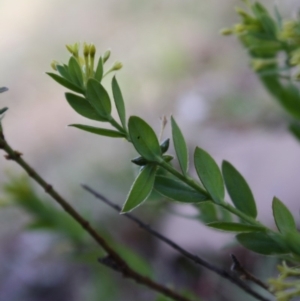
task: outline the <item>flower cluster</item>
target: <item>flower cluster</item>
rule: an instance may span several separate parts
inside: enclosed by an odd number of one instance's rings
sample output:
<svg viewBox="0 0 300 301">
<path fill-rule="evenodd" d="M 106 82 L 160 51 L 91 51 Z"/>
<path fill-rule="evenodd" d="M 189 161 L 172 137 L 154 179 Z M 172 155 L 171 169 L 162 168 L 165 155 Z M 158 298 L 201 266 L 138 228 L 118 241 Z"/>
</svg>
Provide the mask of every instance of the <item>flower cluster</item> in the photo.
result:
<svg viewBox="0 0 300 301">
<path fill-rule="evenodd" d="M 288 267 L 284 261 L 282 264 L 277 267 L 280 273 L 279 278 L 269 279 L 268 283 L 269 282 L 271 286 L 271 291 L 275 293 L 275 297 L 276 296 L 278 301 L 288 301 L 295 297 L 299 297 L 300 295 L 300 268 L 292 267 Z"/>
<path fill-rule="evenodd" d="M 286 72 L 289 72 L 288 76 L 296 80 L 300 80 L 300 20 L 296 19 L 284 21 L 276 9 L 274 18 L 263 5 L 259 3 L 250 4 L 250 1 L 245 1 L 248 8 L 248 12 L 238 7 L 236 11 L 239 16 L 241 21 L 230 28 L 224 29 L 220 32 L 224 35 L 234 34 L 239 38 L 242 43 L 248 50 L 251 57 L 251 66 L 255 72 L 263 72 L 272 70 L 275 73 L 284 73 L 285 77 L 287 76 Z M 281 53 L 284 53 L 284 62 L 282 62 L 282 57 Z"/>
<path fill-rule="evenodd" d="M 104 73 L 104 65 L 109 58 L 111 53 L 108 49 L 101 58 L 100 56 L 98 63 L 95 65 L 95 60 L 96 48 L 94 44 L 83 43 L 83 56 L 80 55 L 80 43 L 76 43 L 72 45 L 66 45 L 67 50 L 71 53 L 71 57 L 68 65 L 63 64 L 63 65 L 56 61 L 51 62 L 51 67 L 60 74 L 62 78 L 84 90 L 89 79 L 94 78 L 100 81 L 105 76 L 111 72 L 115 71 L 120 70 L 123 66 L 121 62 L 117 61 L 113 64 L 111 68 Z M 75 76 L 73 75 L 74 73 L 75 70 Z"/>
</svg>

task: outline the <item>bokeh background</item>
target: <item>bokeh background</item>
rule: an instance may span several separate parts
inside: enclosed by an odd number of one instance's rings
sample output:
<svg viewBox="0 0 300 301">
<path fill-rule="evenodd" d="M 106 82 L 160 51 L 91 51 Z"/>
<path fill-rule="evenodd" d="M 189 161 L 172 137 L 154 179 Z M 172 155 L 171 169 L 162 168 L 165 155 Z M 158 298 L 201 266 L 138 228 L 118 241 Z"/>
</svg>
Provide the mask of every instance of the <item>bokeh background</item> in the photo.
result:
<svg viewBox="0 0 300 301">
<path fill-rule="evenodd" d="M 162 116 L 173 114 L 187 139 L 191 155 L 196 144 L 210 152 L 219 163 L 224 159 L 233 163 L 249 182 L 258 203 L 259 218 L 272 227 L 271 201 L 274 195 L 281 199 L 299 216 L 299 184 L 300 169 L 299 156 L 300 146 L 287 131 L 287 116 L 263 89 L 255 75 L 250 69 L 247 55 L 234 37 L 222 37 L 219 29 L 230 26 L 238 21 L 234 11 L 236 5 L 242 6 L 242 1 L 232 0 L 219 1 L 173 0 L 154 1 L 134 0 L 90 0 L 82 1 L 0 0 L 0 59 L 1 63 L 0 84 L 9 88 L 8 92 L 1 94 L 0 105 L 10 107 L 3 121 L 6 139 L 59 191 L 111 238 L 131 249 L 151 263 L 156 277 L 163 282 L 186 286 L 207 300 L 220 300 L 234 291 L 239 301 L 239 289 L 230 288 L 216 277 L 190 265 L 171 250 L 154 240 L 82 190 L 79 184 L 86 183 L 121 205 L 138 170 L 129 161 L 137 154 L 126 141 L 92 135 L 66 126 L 72 123 L 95 124 L 80 117 L 68 105 L 64 98 L 65 90 L 44 73 L 51 70 L 50 63 L 54 59 L 65 63 L 69 57 L 64 44 L 91 42 L 95 44 L 99 55 L 109 48 L 112 52 L 110 64 L 119 59 L 125 66 L 117 75 L 126 102 L 128 115 L 142 115 L 159 133 Z M 55 232 L 24 230 L 33 217 L 19 206 L 12 206 L 8 195 L 1 192 L 0 229 L 0 300 L 154 300 L 155 296 L 97 264 L 97 250 L 95 246 L 74 250 L 72 243 L 65 243 Z M 190 250 L 200 253 L 229 269 L 229 245 L 234 247 L 232 236 L 208 230 L 198 221 L 192 218 L 195 210 L 189 206 L 165 204 L 156 202 L 141 207 L 137 212 L 155 227 Z M 2 186 L 24 172 L 14 164 L 2 158 L 0 162 L 0 181 Z M 273 1 L 261 1 L 272 9 L 276 3 L 285 18 L 297 14 L 300 4 L 297 0 Z M 257 266 L 256 273 L 263 273 L 259 267 L 262 261 L 272 271 L 274 263 L 238 249 L 246 265 Z M 104 80 L 104 85 L 109 88 L 111 75 Z M 168 126 L 164 133 L 165 138 L 171 134 Z M 42 191 L 34 186 L 37 193 L 44 198 Z"/>
</svg>

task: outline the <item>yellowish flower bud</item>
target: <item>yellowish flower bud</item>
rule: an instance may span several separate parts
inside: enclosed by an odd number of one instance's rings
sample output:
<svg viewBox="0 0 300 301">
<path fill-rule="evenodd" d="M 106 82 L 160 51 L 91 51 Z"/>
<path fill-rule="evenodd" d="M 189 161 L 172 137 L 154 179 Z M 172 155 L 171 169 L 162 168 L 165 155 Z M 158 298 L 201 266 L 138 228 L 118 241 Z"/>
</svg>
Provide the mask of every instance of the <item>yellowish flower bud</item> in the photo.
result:
<svg viewBox="0 0 300 301">
<path fill-rule="evenodd" d="M 67 50 L 73 55 L 74 52 L 73 45 L 66 45 Z"/>
<path fill-rule="evenodd" d="M 89 52 L 91 57 L 94 58 L 95 57 L 96 49 L 95 45 L 93 44 L 91 44 L 90 47 Z"/>
<path fill-rule="evenodd" d="M 276 60 L 274 59 L 252 59 L 251 64 L 252 69 L 257 72 L 258 71 L 260 71 L 267 67 L 276 63 Z"/>
<path fill-rule="evenodd" d="M 224 36 L 229 35 L 233 34 L 233 30 L 229 28 L 223 28 L 225 29 L 221 29 L 220 34 L 222 35 L 226 35 Z"/>
<path fill-rule="evenodd" d="M 60 63 L 55 60 L 54 59 L 51 63 L 51 66 L 53 70 L 57 71 L 57 65 L 60 65 L 58 64 Z"/>
<path fill-rule="evenodd" d="M 103 62 L 105 63 L 109 58 L 111 54 L 111 52 L 109 48 L 107 51 L 106 50 L 103 56 Z"/>
<path fill-rule="evenodd" d="M 67 50 L 75 57 L 78 58 L 79 50 L 79 45 L 80 47 L 79 43 L 75 43 L 74 45 L 66 45 Z"/>
<path fill-rule="evenodd" d="M 79 43 L 75 43 L 73 46 L 73 54 L 75 58 L 78 58 L 79 54 L 80 43 L 79 45 Z"/>
<path fill-rule="evenodd" d="M 247 27 L 243 24 L 236 24 L 234 27 L 234 32 L 237 33 L 242 33 L 247 30 Z"/>
<path fill-rule="evenodd" d="M 112 68 L 112 72 L 114 70 L 115 71 L 120 70 L 123 66 L 123 64 L 121 62 L 117 61 L 116 61 L 113 66 Z"/>
<path fill-rule="evenodd" d="M 84 43 L 83 51 L 84 57 L 88 57 L 90 52 L 90 45 L 86 43 Z"/>
</svg>

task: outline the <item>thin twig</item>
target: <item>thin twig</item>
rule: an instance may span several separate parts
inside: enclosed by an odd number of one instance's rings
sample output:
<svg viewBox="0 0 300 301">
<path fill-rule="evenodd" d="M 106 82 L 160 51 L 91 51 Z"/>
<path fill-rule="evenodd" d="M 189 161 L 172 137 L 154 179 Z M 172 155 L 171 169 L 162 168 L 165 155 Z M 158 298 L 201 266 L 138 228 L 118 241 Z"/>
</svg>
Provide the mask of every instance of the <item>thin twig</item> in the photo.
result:
<svg viewBox="0 0 300 301">
<path fill-rule="evenodd" d="M 259 300 L 264 301 L 271 301 L 264 297 L 250 288 L 247 284 L 233 274 L 226 271 L 210 263 L 196 255 L 193 254 L 183 248 L 171 240 L 160 233 L 153 229 L 131 213 L 126 213 L 122 215 L 138 224 L 140 227 L 167 244 L 184 256 L 197 264 L 201 265 L 217 274 L 222 277 L 230 281 L 242 289 L 246 292 Z M 87 185 L 81 185 L 84 189 L 92 194 L 98 199 L 102 201 L 117 211 L 121 213 L 121 207 L 111 201 Z"/>
<path fill-rule="evenodd" d="M 269 291 L 269 289 L 268 285 L 263 282 L 248 271 L 242 266 L 237 258 L 234 254 L 231 254 L 231 256 L 233 263 L 231 270 L 237 272 L 241 278 L 251 281 L 255 283 L 266 290 Z"/>
<path fill-rule="evenodd" d="M 114 249 L 113 250 L 103 237 L 91 226 L 88 221 L 83 218 L 67 201 L 30 166 L 27 162 L 22 159 L 22 155 L 19 151 L 14 151 L 6 141 L 3 134 L 2 128 L 0 126 L 0 149 L 3 149 L 7 154 L 6 159 L 14 161 L 22 167 L 32 179 L 33 179 L 58 203 L 62 206 L 64 210 L 78 222 L 102 248 L 106 251 L 111 263 L 113 261 L 114 269 L 121 273 L 124 277 L 133 279 L 137 282 L 174 300 L 181 301 L 191 301 L 191 300 L 164 286 L 138 273 L 132 269 L 127 264 Z M 106 263 L 102 261 L 108 267 L 112 268 L 112 266 Z"/>
</svg>

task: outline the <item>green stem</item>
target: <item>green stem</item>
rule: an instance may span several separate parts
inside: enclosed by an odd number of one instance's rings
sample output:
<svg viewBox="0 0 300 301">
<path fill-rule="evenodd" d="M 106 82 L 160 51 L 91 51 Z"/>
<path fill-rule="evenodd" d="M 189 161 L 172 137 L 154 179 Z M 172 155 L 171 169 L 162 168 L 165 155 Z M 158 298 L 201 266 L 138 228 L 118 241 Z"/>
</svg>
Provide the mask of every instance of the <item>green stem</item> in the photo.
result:
<svg viewBox="0 0 300 301">
<path fill-rule="evenodd" d="M 164 161 L 160 162 L 159 161 L 159 165 L 184 182 L 188 185 L 201 193 L 206 195 L 211 199 L 212 199 L 208 192 L 203 188 L 193 179 L 187 176 L 185 176 L 172 167 L 172 166 Z M 253 218 L 245 214 L 231 205 L 227 203 L 224 202 L 224 203 L 217 204 L 219 203 L 213 203 L 215 204 L 222 207 L 226 210 L 230 212 L 244 220 L 250 224 L 253 225 L 257 226 L 262 227 L 269 231 L 269 229 L 264 226 Z"/>
<path fill-rule="evenodd" d="M 215 204 L 220 206 L 222 206 L 221 207 L 239 217 L 245 221 L 252 225 L 261 227 L 265 229 L 266 231 L 270 231 L 270 230 L 258 221 L 242 212 L 234 207 L 228 203 L 224 202 L 225 203 Z"/>
<path fill-rule="evenodd" d="M 129 142 L 130 141 L 129 136 L 125 129 L 111 116 L 112 117 L 108 120 L 113 127 L 114 127 L 122 133 L 126 134 L 126 138 Z"/>
<path fill-rule="evenodd" d="M 207 191 L 198 184 L 193 178 L 186 176 L 185 176 L 172 167 L 171 165 L 164 161 L 159 162 L 159 165 L 181 180 L 202 194 L 207 195 L 209 198 L 210 196 Z"/>
<path fill-rule="evenodd" d="M 108 258 L 111 260 L 105 265 L 123 274 L 123 278 L 130 278 L 141 284 L 174 300 L 181 301 L 190 301 L 192 300 L 172 290 L 133 270 L 122 258 L 90 224 L 87 220 L 86 220 L 48 183 L 21 157 L 22 154 L 13 150 L 4 138 L 2 126 L 0 128 L 0 149 L 3 149 L 7 154 L 6 159 L 14 161 L 24 169 L 30 177 L 40 185 L 45 191 L 47 193 L 75 220 L 79 223 L 94 240 L 105 250 L 108 255 L 104 258 Z M 105 264 L 103 259 L 103 264 Z"/>
</svg>

